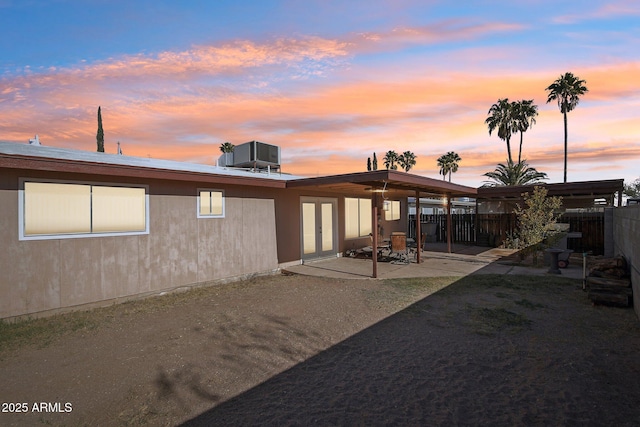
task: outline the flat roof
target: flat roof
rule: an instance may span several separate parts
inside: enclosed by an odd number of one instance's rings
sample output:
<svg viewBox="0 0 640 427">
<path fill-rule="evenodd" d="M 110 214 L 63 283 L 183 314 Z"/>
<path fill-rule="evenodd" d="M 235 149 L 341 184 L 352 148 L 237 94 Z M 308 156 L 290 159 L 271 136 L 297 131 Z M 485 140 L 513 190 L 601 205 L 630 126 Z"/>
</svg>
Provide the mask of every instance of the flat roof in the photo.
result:
<svg viewBox="0 0 640 427">
<path fill-rule="evenodd" d="M 309 178 L 273 172 L 256 171 L 218 166 L 86 151 L 31 144 L 0 141 L 0 167 L 16 169 L 77 173 L 157 179 L 222 183 L 227 184 L 263 186 L 279 188 L 308 188 L 354 195 L 371 195 L 371 189 L 385 189 L 394 194 L 412 197 L 417 190 L 424 195 L 475 196 L 477 189 L 395 170 L 382 170 Z"/>
<path fill-rule="evenodd" d="M 23 143 L 0 141 L 0 168 L 89 174 L 97 175 L 185 181 L 280 188 L 303 188 L 349 195 L 370 197 L 373 190 L 384 190 L 398 197 L 414 197 L 418 191 L 421 197 L 437 196 L 460 197 L 474 197 L 478 199 L 503 200 L 520 200 L 523 193 L 533 191 L 534 185 L 482 187 L 476 188 L 395 170 L 379 170 L 308 178 L 276 172 L 253 171 L 227 167 L 86 151 Z M 624 187 L 624 179 L 548 184 L 550 183 L 535 184 L 547 189 L 550 196 L 558 195 L 567 198 L 609 198 L 615 193 L 620 193 Z"/>
<path fill-rule="evenodd" d="M 483 187 L 478 189 L 478 201 L 497 202 L 518 202 L 523 199 L 522 194 L 527 192 L 531 194 L 535 186 L 541 186 L 547 189 L 547 196 L 561 196 L 563 201 L 563 207 L 567 209 L 582 208 L 600 208 L 604 206 L 614 206 L 614 195 L 618 193 L 618 206 L 621 206 L 621 197 L 624 186 L 624 179 L 614 179 L 612 180 L 588 181 L 564 183 L 548 183 L 520 186 L 511 186 Z M 605 201 L 604 205 L 601 200 Z"/>
<path fill-rule="evenodd" d="M 0 167 L 16 169 L 95 174 L 110 176 L 120 176 L 155 179 L 164 179 L 186 181 L 213 182 L 217 183 L 284 188 L 286 180 L 299 179 L 299 176 L 277 173 L 270 173 L 210 165 L 183 162 L 86 151 L 38 145 L 25 144 L 0 141 Z"/>
<path fill-rule="evenodd" d="M 558 196 L 583 198 L 587 197 L 600 198 L 604 198 L 609 197 L 615 193 L 623 191 L 624 183 L 624 179 L 613 179 L 611 180 L 587 181 L 563 183 L 542 183 L 530 185 L 514 186 L 505 186 L 483 187 L 478 188 L 477 195 L 477 199 L 521 199 L 523 193 L 532 192 L 534 187 L 539 186 L 546 188 L 548 192 L 548 196 Z"/>
</svg>

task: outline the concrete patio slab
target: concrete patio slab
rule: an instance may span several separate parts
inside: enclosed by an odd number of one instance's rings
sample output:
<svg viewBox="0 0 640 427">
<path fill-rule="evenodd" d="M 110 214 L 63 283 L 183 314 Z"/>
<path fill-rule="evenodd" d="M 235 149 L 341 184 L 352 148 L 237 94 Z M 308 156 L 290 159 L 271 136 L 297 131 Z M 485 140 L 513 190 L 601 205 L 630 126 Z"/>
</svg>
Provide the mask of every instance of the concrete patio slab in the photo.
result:
<svg viewBox="0 0 640 427">
<path fill-rule="evenodd" d="M 408 264 L 391 262 L 377 262 L 378 279 L 414 278 L 419 277 L 461 277 L 472 274 L 513 274 L 558 276 L 548 273 L 548 267 L 536 268 L 518 265 L 505 257 L 514 254 L 515 250 L 471 246 L 455 245 L 452 253 L 446 253 L 446 244 L 431 244 L 428 251 L 422 251 L 422 261 L 419 265 L 413 258 Z M 361 279 L 372 278 L 372 272 L 373 264 L 371 259 L 340 257 L 335 257 L 292 266 L 283 269 L 286 273 L 346 279 Z M 570 265 L 567 269 L 562 269 L 561 276 L 577 279 L 582 279 L 582 266 Z"/>
</svg>

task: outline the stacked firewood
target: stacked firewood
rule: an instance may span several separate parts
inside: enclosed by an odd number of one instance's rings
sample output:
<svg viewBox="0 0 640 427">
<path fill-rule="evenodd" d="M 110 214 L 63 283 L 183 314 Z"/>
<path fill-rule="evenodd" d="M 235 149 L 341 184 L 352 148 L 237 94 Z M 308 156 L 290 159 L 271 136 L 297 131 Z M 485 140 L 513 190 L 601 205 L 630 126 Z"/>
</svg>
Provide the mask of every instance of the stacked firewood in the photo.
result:
<svg viewBox="0 0 640 427">
<path fill-rule="evenodd" d="M 626 262 L 623 257 L 618 256 L 613 258 L 594 258 L 590 260 L 589 276 L 586 279 L 586 284 L 588 291 L 588 295 L 594 304 L 597 303 L 624 307 L 628 307 L 632 305 L 632 290 L 631 283 Z"/>
</svg>

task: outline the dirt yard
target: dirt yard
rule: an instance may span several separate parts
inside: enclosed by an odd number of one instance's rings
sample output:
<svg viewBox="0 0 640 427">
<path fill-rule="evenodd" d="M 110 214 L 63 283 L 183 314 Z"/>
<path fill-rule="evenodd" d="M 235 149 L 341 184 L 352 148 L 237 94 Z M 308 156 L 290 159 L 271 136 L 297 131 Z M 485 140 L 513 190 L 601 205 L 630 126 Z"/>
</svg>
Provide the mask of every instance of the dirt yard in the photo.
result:
<svg viewBox="0 0 640 427">
<path fill-rule="evenodd" d="M 547 276 L 477 275 L 461 279 L 337 280 L 299 276 L 270 276 L 37 321 L 21 329 L 4 325 L 0 356 L 1 426 L 71 425 L 280 425 L 640 425 L 640 323 L 632 310 L 591 305 L 577 281 Z"/>
</svg>

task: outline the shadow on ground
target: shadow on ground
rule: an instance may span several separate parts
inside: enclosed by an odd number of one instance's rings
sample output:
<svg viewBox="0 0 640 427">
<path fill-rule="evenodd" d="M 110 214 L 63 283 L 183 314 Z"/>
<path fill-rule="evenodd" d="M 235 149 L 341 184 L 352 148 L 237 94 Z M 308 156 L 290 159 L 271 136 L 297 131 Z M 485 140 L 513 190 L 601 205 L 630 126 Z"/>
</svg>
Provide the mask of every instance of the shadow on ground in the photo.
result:
<svg viewBox="0 0 640 427">
<path fill-rule="evenodd" d="M 632 310 L 591 306 L 576 280 L 540 276 L 475 275 L 461 280 L 231 399 L 221 403 L 183 424 L 189 426 L 232 425 L 615 425 L 640 425 L 640 360 L 640 327 Z"/>
</svg>

